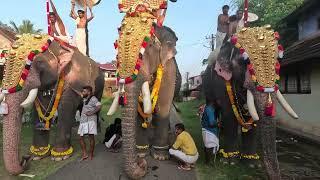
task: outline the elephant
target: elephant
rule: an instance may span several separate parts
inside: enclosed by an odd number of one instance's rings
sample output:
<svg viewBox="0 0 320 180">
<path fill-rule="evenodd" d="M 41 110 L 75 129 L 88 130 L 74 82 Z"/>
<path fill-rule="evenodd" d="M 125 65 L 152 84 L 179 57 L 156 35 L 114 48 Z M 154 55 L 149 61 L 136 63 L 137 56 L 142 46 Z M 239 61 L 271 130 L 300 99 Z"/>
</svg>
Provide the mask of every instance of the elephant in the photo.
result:
<svg viewBox="0 0 320 180">
<path fill-rule="evenodd" d="M 278 41 L 279 37 L 278 33 L 273 31 L 269 25 L 264 27 L 244 28 L 230 38 L 225 40 L 215 60 L 207 68 L 204 74 L 203 86 L 207 100 L 217 100 L 220 107 L 222 116 L 221 118 L 223 129 L 223 137 L 225 149 L 223 153 L 225 157 L 236 157 L 238 154 L 237 141 L 239 121 L 241 123 L 242 129 L 246 129 L 242 134 L 242 148 L 243 158 L 251 159 L 256 152 L 256 148 L 257 144 L 261 146 L 263 162 L 269 179 L 281 179 L 276 150 L 276 134 L 275 107 L 274 100 L 278 100 L 279 104 L 294 118 L 299 118 L 283 97 L 278 89 L 277 81 L 280 79 L 279 75 L 280 65 L 278 61 L 282 59 L 283 51 L 282 46 L 278 45 Z M 238 120 L 241 115 L 248 121 L 242 121 L 242 123 Z M 249 114 L 243 114 L 243 111 L 238 107 L 243 107 Z M 232 103 L 231 97 L 234 98 Z"/>
<path fill-rule="evenodd" d="M 138 179 L 144 176 L 146 172 L 147 163 L 143 157 L 137 157 L 136 148 L 137 142 L 140 145 L 149 145 L 148 137 L 141 137 L 149 133 L 142 131 L 147 131 L 136 126 L 141 126 L 141 122 L 138 115 L 138 102 L 140 93 L 142 90 L 142 94 L 148 94 L 149 89 L 145 88 L 145 84 L 151 82 L 151 76 L 157 71 L 157 67 L 161 64 L 163 65 L 163 75 L 159 92 L 159 96 L 156 109 L 156 113 L 153 114 L 152 121 L 155 127 L 153 141 L 151 142 L 152 146 L 159 150 L 154 152 L 152 156 L 162 158 L 167 156 L 162 151 L 168 148 L 169 115 L 176 89 L 179 85 L 181 79 L 175 59 L 176 50 L 175 46 L 178 39 L 173 31 L 169 28 L 165 26 L 158 26 L 154 23 L 153 25 L 155 36 L 149 43 L 146 48 L 143 57 L 143 63 L 135 81 L 125 85 L 125 91 L 127 95 L 127 104 L 123 106 L 122 111 L 123 154 L 125 161 L 124 168 L 129 177 L 133 179 Z M 108 113 L 111 116 L 117 107 L 119 98 L 119 94 L 116 93 L 114 101 L 111 106 Z M 148 109 L 144 102 L 144 110 Z"/>
<path fill-rule="evenodd" d="M 3 154 L 5 167 L 8 172 L 13 175 L 17 175 L 24 171 L 25 167 L 20 164 L 19 159 L 19 152 L 21 125 L 21 119 L 23 108 L 31 106 L 37 97 L 44 106 L 49 105 L 49 100 L 47 96 L 43 96 L 43 92 L 54 89 L 55 85 L 61 74 L 64 74 L 64 84 L 58 108 L 57 132 L 54 146 L 52 147 L 51 152 L 54 151 L 58 155 L 53 157 L 63 159 L 68 158 L 72 152 L 72 148 L 70 140 L 71 136 L 71 130 L 77 108 L 81 101 L 81 97 L 79 93 L 84 86 L 88 85 L 92 86 L 98 98 L 101 98 L 104 84 L 104 76 L 95 61 L 81 54 L 76 48 L 70 47 L 62 42 L 47 35 L 36 35 L 24 34 L 13 44 L 12 53 L 18 53 L 17 57 L 13 56 L 12 60 L 22 59 L 22 63 L 26 55 L 32 63 L 29 68 L 29 72 L 25 73 L 26 69 L 22 71 L 25 76 L 23 83 L 23 87 L 17 92 L 9 93 L 5 95 L 5 101 L 9 109 L 9 113 L 3 117 Z M 35 129 L 34 133 L 33 144 L 34 148 L 38 149 L 38 157 L 43 157 L 50 154 L 50 146 L 48 146 L 49 135 L 49 131 L 42 131 Z M 11 77 L 8 71 L 11 68 L 24 67 L 19 65 L 19 63 L 11 63 L 7 60 L 5 78 L 4 85 L 10 80 L 10 76 L 12 82 L 15 82 L 14 76 Z M 27 55 L 25 49 L 33 50 Z M 0 99 L 3 100 L 4 94 L 2 90 Z M 22 58 L 18 57 L 19 53 L 21 53 Z M 68 153 L 62 153 L 68 150 Z"/>
</svg>

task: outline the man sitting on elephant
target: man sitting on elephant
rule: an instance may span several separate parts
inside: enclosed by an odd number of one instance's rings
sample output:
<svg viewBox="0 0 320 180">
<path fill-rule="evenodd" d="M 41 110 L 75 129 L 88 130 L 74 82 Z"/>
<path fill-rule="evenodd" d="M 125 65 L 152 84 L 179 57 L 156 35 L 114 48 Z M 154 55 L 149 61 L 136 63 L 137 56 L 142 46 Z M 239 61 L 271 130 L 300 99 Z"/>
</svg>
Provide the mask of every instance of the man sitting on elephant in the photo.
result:
<svg viewBox="0 0 320 180">
<path fill-rule="evenodd" d="M 183 163 L 183 165 L 179 165 L 178 168 L 184 170 L 191 170 L 191 165 L 195 163 L 197 160 L 199 155 L 197 149 L 197 148 L 193 139 L 189 133 L 185 131 L 185 126 L 181 123 L 179 123 L 175 125 L 175 131 L 177 138 L 171 149 L 169 149 L 169 153 L 178 159 Z"/>
</svg>

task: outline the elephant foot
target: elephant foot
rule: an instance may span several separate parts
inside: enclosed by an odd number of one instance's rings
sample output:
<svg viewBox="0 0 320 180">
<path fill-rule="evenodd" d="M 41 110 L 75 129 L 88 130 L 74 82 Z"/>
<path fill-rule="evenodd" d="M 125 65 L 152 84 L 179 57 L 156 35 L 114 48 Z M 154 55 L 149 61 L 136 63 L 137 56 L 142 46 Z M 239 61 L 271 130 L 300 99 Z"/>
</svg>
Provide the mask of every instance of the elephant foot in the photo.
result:
<svg viewBox="0 0 320 180">
<path fill-rule="evenodd" d="M 52 161 L 56 161 L 57 162 L 65 160 L 71 157 L 71 155 L 66 155 L 66 156 L 52 157 L 51 158 Z"/>
<path fill-rule="evenodd" d="M 262 168 L 262 166 L 260 162 L 259 161 L 260 158 L 259 155 L 255 154 L 249 155 L 242 154 L 241 157 L 241 162 L 250 168 Z"/>
<path fill-rule="evenodd" d="M 170 157 L 168 149 L 168 146 L 159 148 L 158 147 L 154 147 L 154 145 L 151 152 L 152 157 L 157 160 L 161 161 L 168 160 Z"/>
<path fill-rule="evenodd" d="M 137 157 L 141 158 L 145 158 L 150 152 L 149 153 L 150 149 L 149 151 L 149 145 L 146 145 L 142 146 L 138 145 L 136 146 L 137 152 Z"/>
<path fill-rule="evenodd" d="M 49 156 L 51 152 L 50 151 L 50 145 L 49 145 L 45 147 L 40 147 L 32 146 L 30 147 L 30 151 L 32 155 L 30 159 L 34 160 L 35 161 L 43 159 Z"/>
<path fill-rule="evenodd" d="M 60 161 L 65 160 L 71 157 L 73 153 L 73 148 L 71 145 L 69 148 L 65 150 L 65 149 L 61 151 L 58 151 L 54 150 L 54 147 L 51 151 L 51 160 L 56 161 Z M 60 148 L 59 150 L 61 150 Z"/>
</svg>

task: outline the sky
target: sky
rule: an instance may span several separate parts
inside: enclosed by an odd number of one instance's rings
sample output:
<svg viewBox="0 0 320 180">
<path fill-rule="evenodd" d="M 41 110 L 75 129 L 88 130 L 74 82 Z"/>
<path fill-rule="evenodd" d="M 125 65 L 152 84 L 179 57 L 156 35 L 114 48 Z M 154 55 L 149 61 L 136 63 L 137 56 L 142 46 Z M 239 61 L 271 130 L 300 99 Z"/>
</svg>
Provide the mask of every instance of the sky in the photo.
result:
<svg viewBox="0 0 320 180">
<path fill-rule="evenodd" d="M 229 2 L 229 0 L 179 0 L 175 3 L 169 2 L 166 18 L 164 24 L 174 30 L 179 39 L 177 43 L 177 49 L 178 53 L 176 57 L 182 75 L 185 77 L 186 72 L 190 72 L 189 77 L 199 75 L 204 70 L 205 66 L 202 66 L 202 60 L 208 57 L 210 52 L 209 41 L 205 37 L 216 33 L 217 16 L 221 13 L 221 7 Z M 93 10 L 95 17 L 89 24 L 89 40 L 90 54 L 91 58 L 100 63 L 105 63 L 115 59 L 116 54 L 113 45 L 114 42 L 118 37 L 117 29 L 124 15 L 118 11 L 118 0 L 102 0 L 100 4 L 94 7 Z M 47 31 L 46 11 L 45 0 L 2 0 L 0 8 L 0 21 L 8 24 L 11 20 L 20 25 L 24 19 L 29 19 L 36 27 Z M 71 5 L 69 0 L 53 0 L 59 14 L 68 30 L 69 34 L 73 35 L 76 27 L 75 22 L 69 16 Z"/>
</svg>

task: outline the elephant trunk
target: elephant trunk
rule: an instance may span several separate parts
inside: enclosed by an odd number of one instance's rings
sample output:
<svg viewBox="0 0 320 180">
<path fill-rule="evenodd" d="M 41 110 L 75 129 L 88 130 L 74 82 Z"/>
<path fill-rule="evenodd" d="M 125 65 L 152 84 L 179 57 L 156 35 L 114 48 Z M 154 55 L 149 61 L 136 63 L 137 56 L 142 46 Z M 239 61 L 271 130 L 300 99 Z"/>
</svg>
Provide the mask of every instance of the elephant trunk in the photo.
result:
<svg viewBox="0 0 320 180">
<path fill-rule="evenodd" d="M 9 110 L 9 114 L 4 116 L 3 123 L 3 156 L 5 167 L 8 172 L 13 175 L 17 175 L 23 172 L 24 171 L 24 167 L 20 164 L 19 148 L 20 142 L 20 137 L 22 122 L 21 123 L 22 113 L 23 109 L 18 105 L 24 100 L 23 97 L 26 97 L 21 92 L 13 94 L 8 94 L 6 98 L 6 102 L 8 105 Z"/>
<path fill-rule="evenodd" d="M 265 116 L 265 109 L 268 99 L 268 94 L 266 93 L 262 93 L 255 91 L 255 95 L 254 96 L 256 108 L 258 112 L 260 119 L 257 123 L 259 130 L 258 129 L 259 134 L 259 138 L 261 143 L 262 149 L 262 154 L 263 160 L 269 179 L 274 180 L 276 180 L 281 179 L 280 174 L 279 161 L 278 163 L 276 148 L 276 122 L 274 118 L 269 116 Z M 272 101 L 275 102 L 275 95 L 274 93 L 270 96 L 272 97 Z"/>
<path fill-rule="evenodd" d="M 139 179 L 146 175 L 147 163 L 144 159 L 137 160 L 136 151 L 135 153 L 136 147 L 136 126 L 135 128 L 136 123 L 137 111 L 138 99 L 141 88 L 142 83 L 142 79 L 138 77 L 135 81 L 127 85 L 126 84 L 127 100 L 127 105 L 124 106 L 122 113 L 122 121 L 123 147 L 124 163 L 124 167 L 125 171 L 130 178 L 135 179 Z"/>
</svg>

